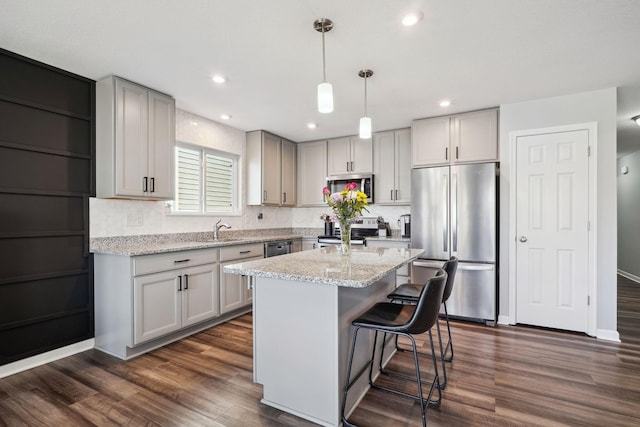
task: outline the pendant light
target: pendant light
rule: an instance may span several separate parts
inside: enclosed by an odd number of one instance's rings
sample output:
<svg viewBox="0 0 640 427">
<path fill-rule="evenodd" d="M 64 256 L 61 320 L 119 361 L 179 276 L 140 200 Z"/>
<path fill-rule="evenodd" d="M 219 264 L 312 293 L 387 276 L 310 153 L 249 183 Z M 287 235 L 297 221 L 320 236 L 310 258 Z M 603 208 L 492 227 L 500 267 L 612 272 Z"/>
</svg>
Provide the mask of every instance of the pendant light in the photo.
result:
<svg viewBox="0 0 640 427">
<path fill-rule="evenodd" d="M 318 111 L 321 113 L 331 113 L 333 110 L 333 96 L 332 85 L 326 81 L 325 49 L 325 38 L 324 34 L 333 28 L 333 23 L 330 19 L 320 18 L 314 22 L 314 29 L 322 34 L 322 52 L 323 74 L 323 78 L 322 83 L 319 84 L 317 88 L 317 95 Z"/>
<path fill-rule="evenodd" d="M 371 138 L 372 132 L 372 123 L 371 119 L 367 114 L 367 78 L 373 76 L 373 71 L 369 69 L 364 69 L 358 72 L 359 77 L 364 78 L 364 117 L 360 118 L 359 129 L 359 137 L 362 139 L 367 139 Z"/>
</svg>

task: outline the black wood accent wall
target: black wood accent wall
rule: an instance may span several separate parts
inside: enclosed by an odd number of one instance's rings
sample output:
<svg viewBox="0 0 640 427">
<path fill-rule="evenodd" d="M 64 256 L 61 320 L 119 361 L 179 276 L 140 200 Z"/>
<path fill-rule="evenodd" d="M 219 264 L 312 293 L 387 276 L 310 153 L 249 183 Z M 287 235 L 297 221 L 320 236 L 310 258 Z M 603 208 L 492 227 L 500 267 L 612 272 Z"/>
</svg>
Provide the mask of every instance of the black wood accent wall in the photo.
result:
<svg viewBox="0 0 640 427">
<path fill-rule="evenodd" d="M 88 197 L 95 196 L 95 82 L 0 49 L 0 365 L 94 337 L 93 314 L 93 258 L 89 251 Z"/>
</svg>

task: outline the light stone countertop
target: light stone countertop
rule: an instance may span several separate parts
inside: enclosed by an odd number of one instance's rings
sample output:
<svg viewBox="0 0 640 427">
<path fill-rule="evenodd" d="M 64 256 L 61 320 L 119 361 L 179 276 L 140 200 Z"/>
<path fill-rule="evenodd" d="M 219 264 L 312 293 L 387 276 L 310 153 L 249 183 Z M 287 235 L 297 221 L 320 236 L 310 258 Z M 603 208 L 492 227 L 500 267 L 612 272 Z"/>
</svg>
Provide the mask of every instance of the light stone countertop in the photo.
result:
<svg viewBox="0 0 640 427">
<path fill-rule="evenodd" d="M 90 249 L 92 253 L 130 256 L 134 256 L 173 252 L 189 250 L 215 248 L 227 246 L 285 240 L 301 239 L 310 235 L 318 235 L 319 229 L 271 229 L 267 230 L 238 230 L 233 232 L 225 230 L 220 232 L 220 237 L 218 241 L 213 241 L 211 232 L 180 233 L 151 235 L 105 237 L 90 239 Z"/>
<path fill-rule="evenodd" d="M 340 252 L 338 247 L 326 247 L 321 249 L 310 250 L 259 260 L 231 264 L 224 267 L 224 272 L 228 273 L 285 280 L 309 282 L 336 286 L 360 288 L 369 286 L 381 278 L 414 260 L 423 253 L 423 249 L 389 248 L 369 248 L 353 249 L 349 255 L 343 256 Z"/>
</svg>

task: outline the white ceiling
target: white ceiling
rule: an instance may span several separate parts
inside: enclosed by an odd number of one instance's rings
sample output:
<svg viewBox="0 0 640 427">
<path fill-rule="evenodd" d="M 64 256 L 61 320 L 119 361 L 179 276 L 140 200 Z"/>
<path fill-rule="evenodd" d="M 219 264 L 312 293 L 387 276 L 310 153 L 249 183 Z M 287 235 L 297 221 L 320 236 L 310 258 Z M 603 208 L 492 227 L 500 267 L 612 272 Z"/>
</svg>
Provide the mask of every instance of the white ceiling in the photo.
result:
<svg viewBox="0 0 640 427">
<path fill-rule="evenodd" d="M 0 0 L 0 47 L 96 80 L 113 73 L 175 96 L 178 108 L 218 121 L 223 112 L 233 116 L 226 124 L 244 130 L 265 129 L 298 142 L 357 133 L 358 118 L 363 114 L 363 82 L 356 72 L 365 67 L 375 71 L 368 83 L 368 111 L 375 131 L 409 126 L 412 119 L 492 107 L 508 103 L 612 87 L 628 88 L 634 95 L 619 97 L 619 122 L 618 155 L 640 149 L 640 127 L 633 127 L 628 114 L 640 114 L 640 58 L 635 43 L 640 40 L 640 1 L 636 0 L 259 0 L 46 0 Z M 322 17 L 333 19 L 336 27 L 326 35 L 327 80 L 334 85 L 335 111 L 327 115 L 316 112 L 315 86 L 322 80 L 321 35 L 313 29 L 313 21 Z M 416 27 L 401 27 L 399 18 L 408 10 L 421 10 L 425 17 Z M 210 77 L 220 72 L 230 79 L 224 86 L 213 84 Z M 453 105 L 445 110 L 437 104 L 445 97 L 453 100 Z M 306 129 L 306 122 L 318 122 L 317 130 Z"/>
</svg>

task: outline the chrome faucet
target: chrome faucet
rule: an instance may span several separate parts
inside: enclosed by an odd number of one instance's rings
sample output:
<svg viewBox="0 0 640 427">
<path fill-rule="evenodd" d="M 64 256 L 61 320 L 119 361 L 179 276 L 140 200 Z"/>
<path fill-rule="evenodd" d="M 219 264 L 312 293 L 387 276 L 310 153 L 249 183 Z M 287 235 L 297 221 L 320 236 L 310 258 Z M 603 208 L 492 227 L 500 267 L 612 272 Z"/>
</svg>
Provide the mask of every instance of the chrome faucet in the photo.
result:
<svg viewBox="0 0 640 427">
<path fill-rule="evenodd" d="M 218 240 L 218 232 L 220 229 L 220 228 L 224 227 L 228 229 L 232 228 L 232 227 L 225 223 L 220 224 L 222 220 L 221 219 L 217 221 L 214 227 L 213 236 L 213 241 Z"/>
</svg>

